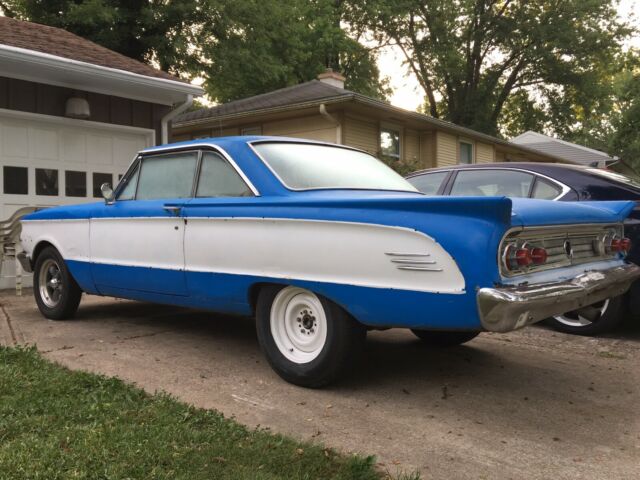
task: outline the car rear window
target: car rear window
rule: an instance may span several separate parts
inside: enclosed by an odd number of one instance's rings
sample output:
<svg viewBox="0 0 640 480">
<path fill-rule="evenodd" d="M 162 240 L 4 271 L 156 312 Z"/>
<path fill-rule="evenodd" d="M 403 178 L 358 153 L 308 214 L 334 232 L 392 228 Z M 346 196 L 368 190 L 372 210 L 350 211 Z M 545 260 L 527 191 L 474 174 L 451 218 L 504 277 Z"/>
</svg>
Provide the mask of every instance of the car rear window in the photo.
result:
<svg viewBox="0 0 640 480">
<path fill-rule="evenodd" d="M 252 144 L 255 150 L 287 188 L 295 190 L 328 189 L 360 189 L 406 191 L 417 192 L 416 188 L 397 173 L 381 161 L 370 155 L 360 151 L 328 145 L 319 144 L 284 142 L 268 142 Z"/>
</svg>

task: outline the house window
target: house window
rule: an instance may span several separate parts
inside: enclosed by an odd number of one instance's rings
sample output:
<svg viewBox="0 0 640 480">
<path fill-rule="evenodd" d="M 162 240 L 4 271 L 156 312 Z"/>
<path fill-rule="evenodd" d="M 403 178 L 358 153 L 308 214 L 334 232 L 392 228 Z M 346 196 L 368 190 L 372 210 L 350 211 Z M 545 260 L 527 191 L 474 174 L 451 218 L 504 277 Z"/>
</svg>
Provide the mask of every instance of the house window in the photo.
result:
<svg viewBox="0 0 640 480">
<path fill-rule="evenodd" d="M 242 136 L 256 135 L 260 135 L 262 134 L 262 130 L 261 126 L 251 126 L 249 127 L 243 127 L 240 132 Z"/>
<path fill-rule="evenodd" d="M 102 173 L 94 172 L 92 177 L 93 183 L 93 196 L 96 198 L 102 198 L 101 185 L 105 183 L 112 185 L 113 178 L 111 173 Z"/>
<path fill-rule="evenodd" d="M 394 160 L 400 160 L 400 131 L 395 129 L 387 128 L 382 128 L 380 132 L 380 148 L 382 156 Z"/>
<path fill-rule="evenodd" d="M 36 195 L 49 196 L 58 196 L 58 171 L 53 169 L 36 168 L 35 174 L 36 186 Z"/>
<path fill-rule="evenodd" d="M 459 163 L 462 164 L 473 164 L 473 144 L 469 142 L 463 141 L 459 141 L 459 156 L 460 154 Z"/>
<path fill-rule="evenodd" d="M 87 192 L 86 181 L 86 172 L 78 171 L 65 171 L 65 192 L 66 196 L 71 197 L 86 197 Z"/>
<path fill-rule="evenodd" d="M 28 194 L 28 167 L 23 167 L 3 166 L 4 186 L 4 194 L 17 194 L 24 195 Z"/>
</svg>

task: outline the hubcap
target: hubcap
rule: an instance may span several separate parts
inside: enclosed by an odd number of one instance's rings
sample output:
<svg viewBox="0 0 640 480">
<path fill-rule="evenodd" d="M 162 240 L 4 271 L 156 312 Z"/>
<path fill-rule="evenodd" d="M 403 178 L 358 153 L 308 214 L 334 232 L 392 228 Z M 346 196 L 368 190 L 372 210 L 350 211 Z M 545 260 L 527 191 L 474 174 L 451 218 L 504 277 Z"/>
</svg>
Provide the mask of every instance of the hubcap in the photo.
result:
<svg viewBox="0 0 640 480">
<path fill-rule="evenodd" d="M 270 326 L 273 339 L 280 352 L 290 361 L 300 364 L 310 362 L 318 356 L 325 345 L 327 333 L 327 322 L 325 313 L 321 303 L 317 296 L 308 290 L 295 287 L 285 287 L 276 296 L 271 307 L 270 318 Z"/>
<path fill-rule="evenodd" d="M 578 311 L 572 311 L 562 315 L 553 317 L 559 322 L 565 325 L 573 327 L 585 327 L 590 325 L 595 322 L 578 313 Z M 595 304 L 591 306 L 595 311 L 596 322 L 603 316 L 607 309 L 609 304 L 609 299 Z"/>
<path fill-rule="evenodd" d="M 62 274 L 58 263 L 52 259 L 48 259 L 44 261 L 39 273 L 39 288 L 40 296 L 44 304 L 50 308 L 55 308 L 59 303 L 62 297 L 63 287 Z"/>
</svg>

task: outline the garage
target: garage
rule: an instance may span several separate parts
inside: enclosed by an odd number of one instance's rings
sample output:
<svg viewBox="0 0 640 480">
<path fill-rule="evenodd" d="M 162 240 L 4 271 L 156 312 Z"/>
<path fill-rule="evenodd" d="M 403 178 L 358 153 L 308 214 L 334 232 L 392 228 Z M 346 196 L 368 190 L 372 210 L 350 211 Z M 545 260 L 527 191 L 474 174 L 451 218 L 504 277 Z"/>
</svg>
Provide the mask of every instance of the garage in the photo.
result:
<svg viewBox="0 0 640 480">
<path fill-rule="evenodd" d="M 90 202 L 101 198 L 99 187 L 104 183 L 116 184 L 137 152 L 143 148 L 167 142 L 172 118 L 190 106 L 194 97 L 202 95 L 202 89 L 170 74 L 112 51 L 61 29 L 0 16 L 0 255 L 0 288 L 10 288 L 16 284 L 15 255 L 20 224 L 15 217 L 33 208 L 43 208 L 62 204 Z M 25 277 L 23 284 L 30 285 L 30 279 Z"/>
</svg>

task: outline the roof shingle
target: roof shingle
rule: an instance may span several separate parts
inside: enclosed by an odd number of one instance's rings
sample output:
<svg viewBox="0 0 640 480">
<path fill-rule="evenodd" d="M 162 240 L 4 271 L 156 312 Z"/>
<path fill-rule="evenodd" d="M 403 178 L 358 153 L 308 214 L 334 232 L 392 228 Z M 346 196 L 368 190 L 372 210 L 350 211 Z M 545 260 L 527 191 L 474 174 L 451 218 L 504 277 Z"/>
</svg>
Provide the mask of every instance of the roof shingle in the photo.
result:
<svg viewBox="0 0 640 480">
<path fill-rule="evenodd" d="M 183 82 L 179 78 L 94 43 L 60 28 L 33 23 L 0 16 L 0 44 L 25 49 L 100 66 L 115 69 L 150 77 Z"/>
<path fill-rule="evenodd" d="M 187 113 L 180 115 L 174 120 L 174 124 L 205 119 L 214 119 L 218 117 L 253 111 L 299 104 L 301 103 L 318 101 L 330 98 L 352 97 L 357 94 L 348 90 L 342 89 L 317 80 L 313 80 L 308 82 L 288 87 L 258 95 Z"/>
</svg>

